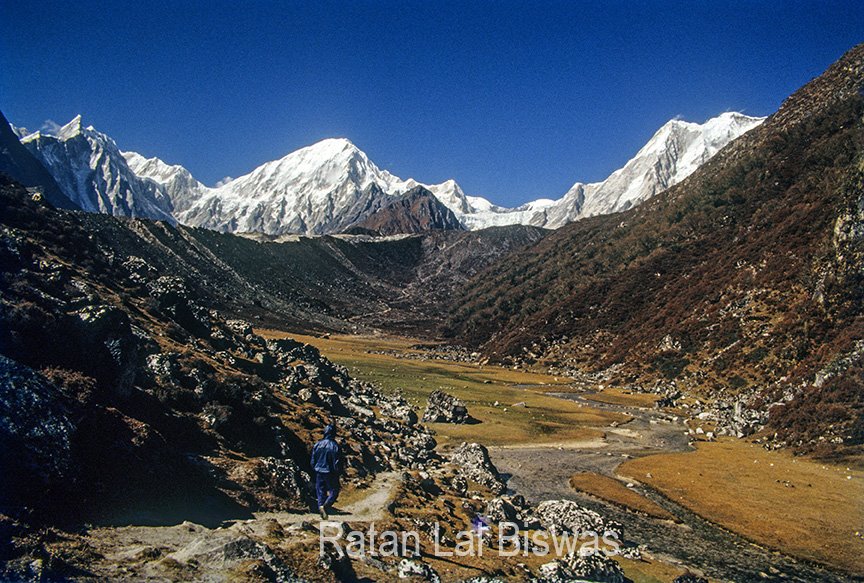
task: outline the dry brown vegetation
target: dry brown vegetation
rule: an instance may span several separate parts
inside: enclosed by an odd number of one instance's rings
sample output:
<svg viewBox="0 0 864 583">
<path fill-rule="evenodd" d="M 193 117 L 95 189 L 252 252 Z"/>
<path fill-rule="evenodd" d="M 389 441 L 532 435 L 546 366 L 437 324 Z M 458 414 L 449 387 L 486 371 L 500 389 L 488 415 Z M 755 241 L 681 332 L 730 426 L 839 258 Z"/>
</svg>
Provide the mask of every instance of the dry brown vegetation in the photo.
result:
<svg viewBox="0 0 864 583">
<path fill-rule="evenodd" d="M 785 452 L 770 452 L 756 445 L 736 440 L 726 440 L 715 443 L 700 443 L 696 452 L 654 455 L 625 462 L 618 470 L 621 475 L 646 484 L 703 517 L 766 547 L 777 549 L 795 556 L 835 566 L 860 576 L 864 574 L 864 567 L 860 560 L 864 553 L 864 530 L 864 472 L 797 457 Z"/>
<path fill-rule="evenodd" d="M 634 491 L 628 488 L 618 480 L 602 475 L 591 472 L 582 472 L 573 475 L 569 480 L 570 486 L 575 489 L 601 499 L 656 518 L 667 520 L 675 520 L 674 516 L 656 503 Z"/>
</svg>

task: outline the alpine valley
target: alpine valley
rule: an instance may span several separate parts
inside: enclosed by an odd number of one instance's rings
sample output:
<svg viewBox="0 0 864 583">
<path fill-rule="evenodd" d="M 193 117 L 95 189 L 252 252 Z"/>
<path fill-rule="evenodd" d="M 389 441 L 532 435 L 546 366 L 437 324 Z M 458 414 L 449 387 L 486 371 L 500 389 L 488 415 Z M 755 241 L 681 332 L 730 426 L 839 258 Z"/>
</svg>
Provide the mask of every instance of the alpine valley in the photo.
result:
<svg viewBox="0 0 864 583">
<path fill-rule="evenodd" d="M 729 111 L 700 124 L 672 119 L 610 177 L 508 209 L 465 193 L 455 180 L 430 185 L 383 170 L 347 138 L 327 138 L 216 186 L 205 186 L 184 167 L 126 150 L 78 117 L 60 128 L 32 132 L 0 122 L 0 581 L 501 581 L 564 582 L 855 581 L 864 577 L 864 179 L 864 45 L 858 45 L 763 119 Z M 343 492 L 327 523 L 319 518 L 308 451 L 328 423 L 335 423 L 344 458 Z M 372 536 L 385 530 L 416 534 L 420 550 L 403 541 L 388 552 L 342 554 L 338 540 L 352 530 Z M 537 539 L 598 533 L 561 552 L 538 553 Z M 484 551 L 458 554 L 461 532 Z"/>
</svg>

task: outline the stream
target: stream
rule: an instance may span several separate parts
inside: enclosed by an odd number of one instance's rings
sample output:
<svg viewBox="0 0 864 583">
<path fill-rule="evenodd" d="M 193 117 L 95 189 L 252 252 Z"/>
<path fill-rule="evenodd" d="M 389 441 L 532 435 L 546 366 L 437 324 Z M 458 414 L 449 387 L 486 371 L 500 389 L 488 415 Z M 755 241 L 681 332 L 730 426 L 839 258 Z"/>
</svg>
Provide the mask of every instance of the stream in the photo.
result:
<svg viewBox="0 0 864 583">
<path fill-rule="evenodd" d="M 617 467 L 628 458 L 664 452 L 678 452 L 691 450 L 684 421 L 672 422 L 665 413 L 651 409 L 594 402 L 585 398 L 589 393 L 550 393 L 554 396 L 579 402 L 586 406 L 621 412 L 633 417 L 633 421 L 614 427 L 605 428 L 606 438 L 603 444 L 586 442 L 585 446 L 493 447 L 489 448 L 491 458 L 501 472 L 510 476 L 508 486 L 534 503 L 550 499 L 570 499 L 624 525 L 624 534 L 627 542 L 645 545 L 651 555 L 701 570 L 707 576 L 726 581 L 780 581 L 810 583 L 816 581 L 834 582 L 855 580 L 850 576 L 761 547 L 704 519 L 647 487 L 638 484 L 633 489 L 675 515 L 680 524 L 644 516 L 579 492 L 569 487 L 569 478 L 576 472 L 587 471 L 614 477 Z"/>
</svg>

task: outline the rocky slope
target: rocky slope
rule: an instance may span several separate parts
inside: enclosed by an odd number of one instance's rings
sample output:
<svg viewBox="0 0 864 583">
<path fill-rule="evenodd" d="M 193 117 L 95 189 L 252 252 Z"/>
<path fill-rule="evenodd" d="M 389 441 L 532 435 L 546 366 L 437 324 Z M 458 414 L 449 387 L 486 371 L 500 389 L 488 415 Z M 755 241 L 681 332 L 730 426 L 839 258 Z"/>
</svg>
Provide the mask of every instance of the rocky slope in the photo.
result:
<svg viewBox="0 0 864 583">
<path fill-rule="evenodd" d="M 475 232 L 444 230 L 397 237 L 359 236 L 300 238 L 242 237 L 146 220 L 117 220 L 97 213 L 55 213 L 52 219 L 58 229 L 85 230 L 97 246 L 146 275 L 177 275 L 183 277 L 191 291 L 203 302 L 230 315 L 252 319 L 256 324 L 303 330 L 347 331 L 374 328 L 431 333 L 457 285 L 516 249 L 534 243 L 546 233 L 539 229 L 519 226 Z M 444 213 L 439 202 L 432 209 Z M 453 220 L 446 213 L 441 220 Z"/>
<path fill-rule="evenodd" d="M 491 544 L 499 521 L 507 519 L 525 527 L 559 533 L 588 525 L 623 542 L 622 526 L 574 503 L 547 501 L 534 508 L 519 496 L 500 496 L 505 484 L 482 444 L 462 444 L 448 464 L 435 451 L 435 441 L 403 397 L 383 395 L 372 386 L 356 381 L 310 346 L 288 339 L 267 339 L 255 333 L 249 321 L 225 318 L 193 282 L 177 275 L 163 275 L 139 256 L 123 256 L 93 233 L 92 215 L 59 211 L 32 199 L 24 188 L 0 179 L 0 444 L 0 578 L 7 580 L 159 580 L 318 581 L 402 578 L 416 574 L 436 581 L 440 575 L 420 555 L 341 558 L 332 545 L 319 547 L 317 530 L 309 523 L 310 489 L 309 447 L 327 422 L 337 423 L 347 466 L 342 485 L 367 500 L 347 505 L 352 527 L 364 529 L 367 522 L 393 531 L 419 531 L 425 549 L 433 546 L 429 525 L 438 520 L 448 534 L 439 542 L 452 553 L 455 534 L 483 512 L 491 515 L 485 544 Z M 586 577 L 613 575 L 615 581 L 626 581 L 620 566 L 602 552 L 588 559 L 571 553 L 531 571 L 515 559 L 503 562 L 495 557 L 446 562 L 460 580 L 480 572 L 552 582 L 576 574 Z M 128 221 L 96 216 L 122 230 Z"/>
<path fill-rule="evenodd" d="M 617 215 L 597 217 L 569 225 L 475 278 L 455 303 L 449 333 L 497 360 L 540 360 L 564 368 L 596 371 L 613 368 L 619 382 L 674 384 L 718 401 L 718 417 L 748 433 L 768 421 L 781 441 L 800 447 L 856 451 L 864 441 L 860 339 L 864 330 L 862 289 L 864 181 L 864 98 L 864 46 L 859 46 L 791 97 L 764 124 L 732 143 L 685 181 L 629 211 Z"/>
<path fill-rule="evenodd" d="M 22 448 L 4 448 L 4 474 L 12 487 L 4 488 L 2 505 L 7 509 L 37 496 L 37 507 L 54 512 L 134 511 L 148 496 L 178 497 L 200 482 L 212 486 L 202 491 L 247 508 L 306 507 L 302 472 L 307 470 L 306 447 L 310 431 L 329 417 L 342 422 L 345 440 L 369 443 L 349 452 L 349 473 L 358 478 L 391 465 L 395 449 L 383 456 L 366 448 L 375 443 L 397 443 L 401 437 L 374 433 L 395 431 L 428 451 L 434 442 L 408 426 L 374 423 L 362 413 L 371 405 L 399 408 L 371 388 L 355 382 L 313 348 L 288 340 L 268 341 L 254 334 L 249 322 L 225 319 L 183 277 L 162 275 L 139 258 L 121 258 L 79 225 L 55 222 L 52 210 L 26 200 L 26 191 L 6 184 L 0 194 L 3 215 L 1 343 L 5 393 L 0 416 L 4 443 L 21 441 Z M 410 450 L 400 463 L 421 464 L 432 453 Z M 51 491 L 64 488 L 63 509 L 52 507 Z M 256 474 L 285 474 L 269 486 Z M 34 482 L 45 486 L 44 492 L 33 488 Z M 41 463 L 47 454 L 52 463 Z"/>
<path fill-rule="evenodd" d="M 380 206 L 369 210 L 368 215 L 345 229 L 345 233 L 367 233 L 377 235 L 392 235 L 447 230 L 465 230 L 454 213 L 440 202 L 432 193 L 423 187 L 417 186 L 403 195 L 384 199 L 378 199 Z"/>
</svg>

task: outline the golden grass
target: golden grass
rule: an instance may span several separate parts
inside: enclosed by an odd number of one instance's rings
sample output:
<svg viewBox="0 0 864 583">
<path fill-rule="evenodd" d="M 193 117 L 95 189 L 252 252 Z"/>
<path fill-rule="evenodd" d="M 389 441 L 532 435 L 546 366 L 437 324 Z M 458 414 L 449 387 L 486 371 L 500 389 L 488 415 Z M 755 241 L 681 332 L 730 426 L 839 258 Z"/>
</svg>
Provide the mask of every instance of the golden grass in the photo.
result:
<svg viewBox="0 0 864 583">
<path fill-rule="evenodd" d="M 700 443 L 696 452 L 654 455 L 625 462 L 618 471 L 621 476 L 629 476 L 650 485 L 696 513 L 757 543 L 799 557 L 835 566 L 857 575 L 864 575 L 864 541 L 859 536 L 864 533 L 864 472 L 821 463 L 782 452 L 769 452 L 756 445 L 737 440 L 725 440 L 715 443 Z"/>
<path fill-rule="evenodd" d="M 417 406 L 421 415 L 430 392 L 441 389 L 463 400 L 472 416 L 482 423 L 467 425 L 430 423 L 442 448 L 446 448 L 465 440 L 479 441 L 487 445 L 504 445 L 530 442 L 543 443 L 591 439 L 603 435 L 598 429 L 613 422 L 623 423 L 631 419 L 623 414 L 595 409 L 545 394 L 555 386 L 568 387 L 567 380 L 536 372 L 439 360 L 416 360 L 398 357 L 392 354 L 371 354 L 370 351 L 393 350 L 403 354 L 421 353 L 409 347 L 420 341 L 405 338 L 337 335 L 327 338 L 321 338 L 269 330 L 257 330 L 264 337 L 289 337 L 314 345 L 329 359 L 348 368 L 355 378 L 375 383 L 385 392 L 402 391 L 408 401 Z M 525 406 L 512 407 L 524 401 Z"/>
<path fill-rule="evenodd" d="M 627 578 L 633 581 L 633 583 L 667 583 L 674 580 L 679 576 L 687 572 L 683 568 L 643 556 L 643 560 L 630 560 L 617 556 L 613 557 L 621 566 Z"/>
<path fill-rule="evenodd" d="M 570 487 L 609 502 L 634 510 L 639 511 L 653 517 L 668 520 L 675 520 L 675 516 L 651 500 L 628 488 L 621 482 L 613 478 L 591 472 L 580 472 L 572 476 L 569 481 Z"/>
</svg>

